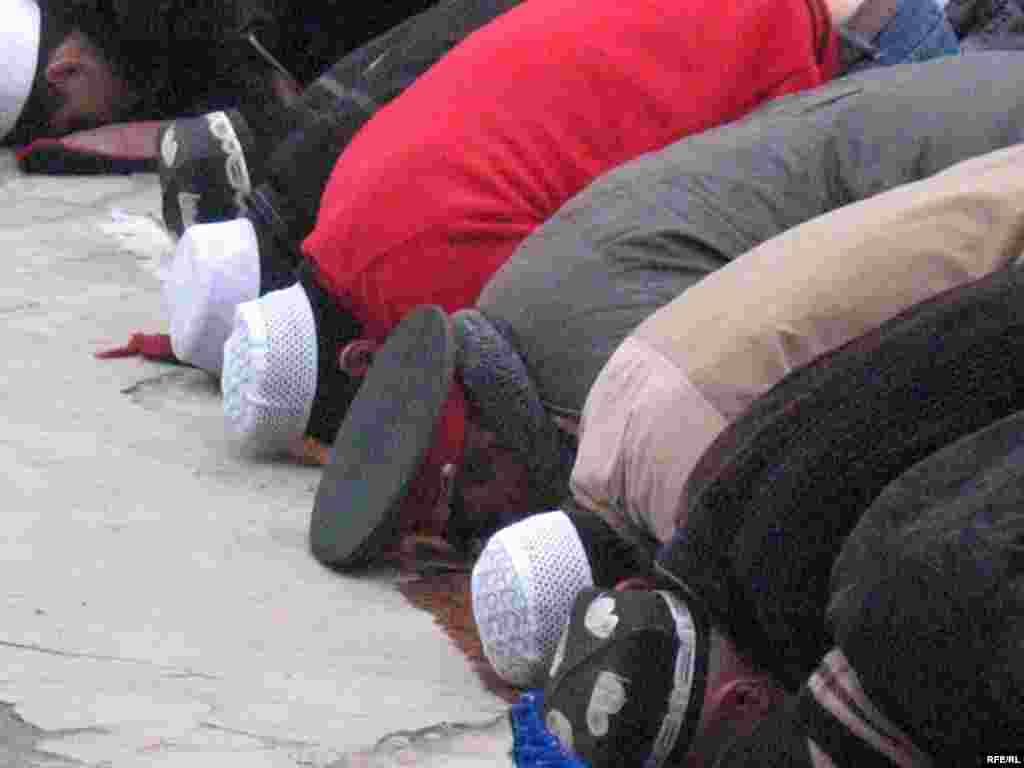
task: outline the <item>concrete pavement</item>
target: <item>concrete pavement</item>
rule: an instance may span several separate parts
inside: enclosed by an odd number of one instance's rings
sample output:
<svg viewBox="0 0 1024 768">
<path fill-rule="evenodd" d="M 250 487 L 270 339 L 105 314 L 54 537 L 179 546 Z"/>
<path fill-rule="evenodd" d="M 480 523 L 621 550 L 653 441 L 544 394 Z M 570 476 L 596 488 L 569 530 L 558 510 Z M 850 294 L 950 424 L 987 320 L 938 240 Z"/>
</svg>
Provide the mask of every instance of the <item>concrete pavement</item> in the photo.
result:
<svg viewBox="0 0 1024 768">
<path fill-rule="evenodd" d="M 133 330 L 162 331 L 158 271 L 173 244 L 159 224 L 159 190 L 154 176 L 60 178 L 21 176 L 8 153 L 0 153 L 0 242 L 6 265 L 0 288 L 0 394 L 5 422 L 0 441 L 5 470 L 0 492 L 0 767 L 205 768 L 323 766 L 391 731 L 420 728 L 443 720 L 479 720 L 504 711 L 503 703 L 484 689 L 459 653 L 427 615 L 410 607 L 394 588 L 392 572 L 348 579 L 320 567 L 307 552 L 306 533 L 319 470 L 278 462 L 254 462 L 236 455 L 224 438 L 217 382 L 199 371 L 135 359 L 96 360 L 93 351 L 125 343 Z"/>
</svg>

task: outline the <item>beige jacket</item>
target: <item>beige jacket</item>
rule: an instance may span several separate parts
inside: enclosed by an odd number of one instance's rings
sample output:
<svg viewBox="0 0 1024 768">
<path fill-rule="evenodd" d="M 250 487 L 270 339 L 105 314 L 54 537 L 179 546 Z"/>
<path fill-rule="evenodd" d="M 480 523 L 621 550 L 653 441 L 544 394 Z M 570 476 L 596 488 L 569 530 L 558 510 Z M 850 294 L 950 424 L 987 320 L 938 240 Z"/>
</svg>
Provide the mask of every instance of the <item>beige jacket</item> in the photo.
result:
<svg viewBox="0 0 1024 768">
<path fill-rule="evenodd" d="M 603 515 L 616 528 L 636 527 L 664 542 L 686 516 L 686 481 L 700 455 L 726 426 L 789 372 L 876 327 L 904 309 L 951 288 L 979 278 L 1019 258 L 1024 250 L 1024 144 L 965 161 L 933 176 L 823 215 L 768 241 L 702 280 L 642 323 L 611 357 L 590 391 L 582 414 L 580 447 L 570 484 L 577 502 Z"/>
</svg>

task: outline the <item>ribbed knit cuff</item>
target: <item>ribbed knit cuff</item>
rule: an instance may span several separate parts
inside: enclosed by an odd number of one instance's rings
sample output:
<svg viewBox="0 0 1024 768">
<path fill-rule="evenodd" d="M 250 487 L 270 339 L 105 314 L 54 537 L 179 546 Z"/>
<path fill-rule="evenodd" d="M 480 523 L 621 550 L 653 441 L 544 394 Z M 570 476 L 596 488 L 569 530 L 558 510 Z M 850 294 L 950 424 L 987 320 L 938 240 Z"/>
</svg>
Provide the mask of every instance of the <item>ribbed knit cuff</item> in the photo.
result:
<svg viewBox="0 0 1024 768">
<path fill-rule="evenodd" d="M 494 433 L 502 446 L 516 453 L 525 463 L 531 475 L 533 501 L 538 510 L 556 507 L 568 494 L 568 481 L 575 455 L 569 442 L 555 425 L 542 403 L 524 362 L 509 342 L 482 313 L 474 309 L 465 309 L 452 315 L 457 347 L 456 365 L 468 400 L 474 409 L 477 422 L 485 429 Z"/>
</svg>

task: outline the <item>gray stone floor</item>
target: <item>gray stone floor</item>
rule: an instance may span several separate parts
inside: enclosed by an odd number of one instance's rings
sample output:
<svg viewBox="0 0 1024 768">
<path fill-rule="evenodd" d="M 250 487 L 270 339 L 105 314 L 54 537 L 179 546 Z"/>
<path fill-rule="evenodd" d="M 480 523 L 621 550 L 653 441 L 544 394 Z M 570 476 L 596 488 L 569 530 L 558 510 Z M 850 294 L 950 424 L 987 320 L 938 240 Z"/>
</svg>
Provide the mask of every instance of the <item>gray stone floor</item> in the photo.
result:
<svg viewBox="0 0 1024 768">
<path fill-rule="evenodd" d="M 419 728 L 442 720 L 476 720 L 503 711 L 503 703 L 484 690 L 466 662 L 426 615 L 409 607 L 393 587 L 394 574 L 345 579 L 320 567 L 307 552 L 306 531 L 319 471 L 286 463 L 255 463 L 235 455 L 224 439 L 217 382 L 197 371 L 133 359 L 96 360 L 93 351 L 125 342 L 133 330 L 163 331 L 158 273 L 173 245 L 159 223 L 159 194 L 154 176 L 52 178 L 19 176 L 8 153 L 0 153 L 0 244 L 7 264 L 0 287 L 0 398 L 3 402 L 0 562 L 0 768 L 66 766 L 188 768 L 323 766 L 390 731 Z"/>
</svg>

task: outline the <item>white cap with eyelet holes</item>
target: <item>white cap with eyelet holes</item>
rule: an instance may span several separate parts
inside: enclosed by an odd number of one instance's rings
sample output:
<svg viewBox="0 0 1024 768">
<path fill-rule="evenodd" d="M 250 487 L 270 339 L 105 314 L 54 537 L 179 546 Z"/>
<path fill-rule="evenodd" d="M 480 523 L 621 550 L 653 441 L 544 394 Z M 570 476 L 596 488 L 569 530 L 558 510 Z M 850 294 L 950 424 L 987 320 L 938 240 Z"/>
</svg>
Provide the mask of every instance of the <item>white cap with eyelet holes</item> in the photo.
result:
<svg viewBox="0 0 1024 768">
<path fill-rule="evenodd" d="M 244 452 L 252 454 L 282 453 L 303 436 L 308 423 L 316 391 L 318 358 L 317 331 L 310 302 L 303 287 L 297 284 L 288 288 L 270 292 L 259 299 L 241 304 L 236 310 L 234 328 L 224 347 L 224 366 L 221 379 L 226 425 L 230 435 Z"/>
<path fill-rule="evenodd" d="M 473 611 L 485 655 L 499 676 L 512 685 L 527 687 L 540 684 L 548 670 L 577 594 L 594 583 L 591 568 L 582 543 L 571 520 L 561 510 L 531 516 L 499 531 L 491 537 L 474 566 L 471 579 Z"/>
</svg>

